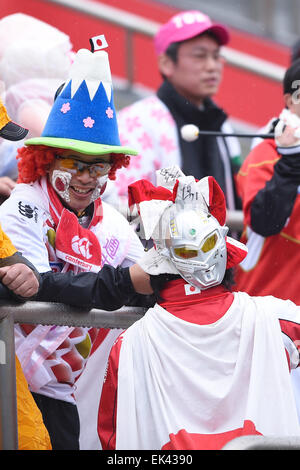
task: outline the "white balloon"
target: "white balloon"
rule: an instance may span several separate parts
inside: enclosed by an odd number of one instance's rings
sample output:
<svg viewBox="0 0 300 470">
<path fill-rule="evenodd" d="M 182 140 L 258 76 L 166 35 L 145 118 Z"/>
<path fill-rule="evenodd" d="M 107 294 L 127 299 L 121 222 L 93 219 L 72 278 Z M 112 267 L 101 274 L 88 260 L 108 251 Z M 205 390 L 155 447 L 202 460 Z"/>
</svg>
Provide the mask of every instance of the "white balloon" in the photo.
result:
<svg viewBox="0 0 300 470">
<path fill-rule="evenodd" d="M 192 142 L 196 140 L 197 140 L 199 133 L 199 128 L 195 125 L 191 124 L 187 124 L 187 125 L 182 126 L 180 130 L 181 136 L 182 138 L 188 142 Z"/>
</svg>

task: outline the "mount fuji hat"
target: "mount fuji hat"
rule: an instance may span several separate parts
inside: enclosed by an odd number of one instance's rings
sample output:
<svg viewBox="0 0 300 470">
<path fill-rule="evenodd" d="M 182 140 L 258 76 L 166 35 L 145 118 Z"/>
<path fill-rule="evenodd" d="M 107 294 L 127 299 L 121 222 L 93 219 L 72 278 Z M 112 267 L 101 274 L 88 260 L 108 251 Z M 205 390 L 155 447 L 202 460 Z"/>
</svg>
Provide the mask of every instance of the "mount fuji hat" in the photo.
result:
<svg viewBox="0 0 300 470">
<path fill-rule="evenodd" d="M 179 13 L 171 17 L 168 22 L 161 26 L 161 27 L 156 34 L 154 40 L 154 44 L 157 55 L 164 53 L 171 44 L 177 42 L 184 41 L 206 32 L 211 31 L 216 37 L 221 46 L 229 42 L 229 32 L 225 26 L 221 24 L 213 23 L 210 18 L 210 17 L 199 11 L 195 10 L 187 10 Z"/>
<path fill-rule="evenodd" d="M 25 141 L 25 145 L 42 145 L 73 150 L 88 155 L 92 155 L 113 153 L 131 155 L 137 155 L 138 152 L 128 147 L 121 145 L 119 135 L 113 96 L 113 89 L 109 61 L 107 52 L 100 50 L 90 51 L 86 49 L 79 49 L 70 68 L 68 79 L 57 95 L 42 133 L 40 137 L 36 137 Z M 107 44 L 103 35 L 99 36 L 105 43 L 105 48 Z M 96 45 L 98 36 L 89 41 L 95 40 Z"/>
</svg>

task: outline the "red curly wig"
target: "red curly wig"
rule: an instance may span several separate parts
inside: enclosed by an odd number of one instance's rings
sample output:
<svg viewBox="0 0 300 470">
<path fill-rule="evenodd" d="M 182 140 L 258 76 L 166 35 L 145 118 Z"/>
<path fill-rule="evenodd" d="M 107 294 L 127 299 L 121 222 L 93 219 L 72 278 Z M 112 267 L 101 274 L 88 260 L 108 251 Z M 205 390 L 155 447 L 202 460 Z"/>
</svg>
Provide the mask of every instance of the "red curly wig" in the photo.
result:
<svg viewBox="0 0 300 470">
<path fill-rule="evenodd" d="M 17 154 L 18 166 L 18 183 L 31 183 L 46 175 L 48 169 L 53 160 L 55 159 L 55 155 L 59 154 L 63 149 L 39 145 L 34 146 L 23 147 L 19 149 Z M 130 160 L 130 156 L 122 154 L 112 154 L 111 158 L 112 166 L 108 175 L 111 180 L 116 180 L 116 172 L 119 168 L 128 167 Z"/>
</svg>

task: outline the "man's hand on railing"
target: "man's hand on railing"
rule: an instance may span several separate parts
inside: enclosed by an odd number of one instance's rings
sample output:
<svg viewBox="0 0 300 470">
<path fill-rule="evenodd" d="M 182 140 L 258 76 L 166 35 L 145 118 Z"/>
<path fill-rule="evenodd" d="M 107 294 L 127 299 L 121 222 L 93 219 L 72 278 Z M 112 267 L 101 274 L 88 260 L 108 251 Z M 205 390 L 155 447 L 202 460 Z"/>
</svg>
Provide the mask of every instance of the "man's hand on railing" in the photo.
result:
<svg viewBox="0 0 300 470">
<path fill-rule="evenodd" d="M 32 270 L 26 265 L 22 263 L 19 263 L 8 266 L 0 267 L 0 279 L 2 283 L 16 295 L 25 298 L 30 298 L 34 296 L 38 291 L 39 287 L 39 282 L 36 276 Z"/>
</svg>

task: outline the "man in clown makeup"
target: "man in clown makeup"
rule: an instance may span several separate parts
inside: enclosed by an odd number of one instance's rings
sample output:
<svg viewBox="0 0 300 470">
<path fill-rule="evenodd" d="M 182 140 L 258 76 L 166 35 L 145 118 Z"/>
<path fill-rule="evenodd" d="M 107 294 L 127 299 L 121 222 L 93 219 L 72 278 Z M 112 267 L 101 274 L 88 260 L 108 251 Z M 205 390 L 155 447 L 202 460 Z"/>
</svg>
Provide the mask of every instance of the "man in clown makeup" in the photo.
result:
<svg viewBox="0 0 300 470">
<path fill-rule="evenodd" d="M 138 237 L 126 219 L 116 209 L 100 200 L 108 179 L 114 180 L 118 168 L 125 167 L 129 164 L 130 155 L 136 155 L 135 151 L 120 144 L 114 104 L 110 68 L 107 53 L 102 50 L 90 51 L 82 48 L 76 55 L 65 84 L 58 92 L 41 136 L 27 140 L 17 154 L 19 173 L 18 183 L 12 194 L 0 208 L 0 215 L 3 227 L 17 249 L 33 264 L 44 280 L 43 288 L 47 293 L 47 300 L 83 305 L 83 299 L 78 297 L 98 286 L 95 275 L 108 265 L 117 269 L 130 266 L 143 255 L 143 247 Z M 31 391 L 41 411 L 50 436 L 53 449 L 79 449 L 80 420 L 74 392 L 79 388 L 77 380 L 82 373 L 93 346 L 93 354 L 98 356 L 97 369 L 88 388 L 92 390 L 94 382 L 101 385 L 108 352 L 120 330 L 100 330 L 84 328 L 16 325 L 16 351 Z M 89 430 L 96 433 L 96 412 L 90 406 Z M 105 269 L 114 288 L 114 270 Z M 66 284 L 72 284 L 73 301 L 67 295 Z M 53 285 L 52 272 L 59 274 Z M 116 308 L 107 301 L 107 310 Z M 90 277 L 80 275 L 90 273 Z"/>
</svg>

